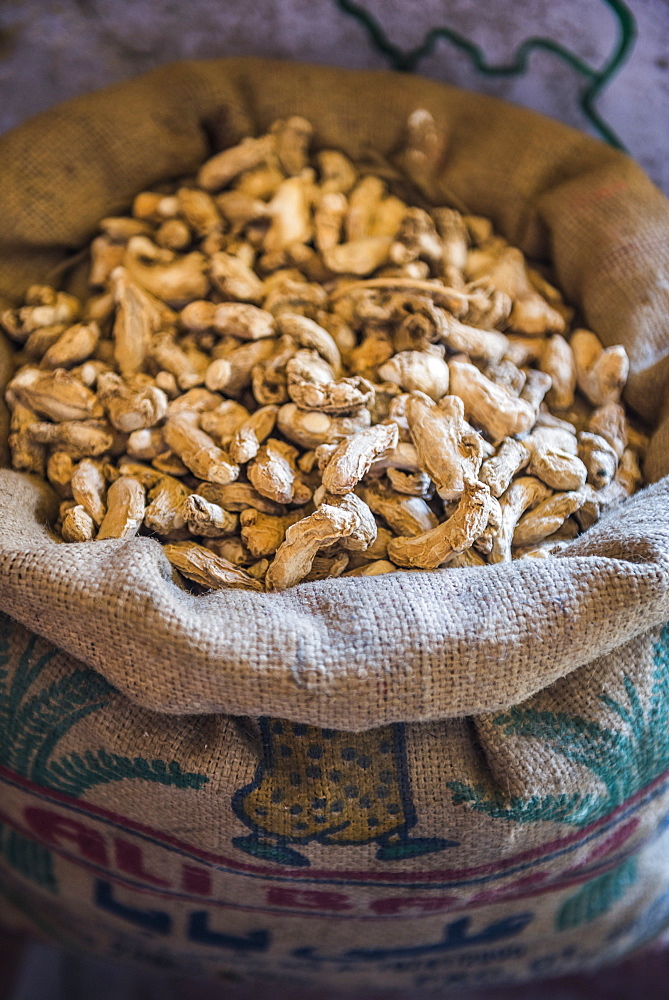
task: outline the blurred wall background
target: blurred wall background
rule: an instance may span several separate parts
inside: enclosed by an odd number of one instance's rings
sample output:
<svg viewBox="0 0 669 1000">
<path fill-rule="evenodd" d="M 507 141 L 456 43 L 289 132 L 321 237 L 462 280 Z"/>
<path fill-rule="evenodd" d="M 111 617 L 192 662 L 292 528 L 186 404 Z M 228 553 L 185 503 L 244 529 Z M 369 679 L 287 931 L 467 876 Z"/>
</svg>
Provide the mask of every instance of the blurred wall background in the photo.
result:
<svg viewBox="0 0 669 1000">
<path fill-rule="evenodd" d="M 626 147 L 662 189 L 669 193 L 669 3 L 665 0 L 354 0 L 200 0 L 4 0 L 0 6 L 0 130 L 9 129 L 27 117 L 63 99 L 127 78 L 175 59 L 247 54 L 296 59 L 354 67 L 399 68 L 510 99 Z"/>
</svg>

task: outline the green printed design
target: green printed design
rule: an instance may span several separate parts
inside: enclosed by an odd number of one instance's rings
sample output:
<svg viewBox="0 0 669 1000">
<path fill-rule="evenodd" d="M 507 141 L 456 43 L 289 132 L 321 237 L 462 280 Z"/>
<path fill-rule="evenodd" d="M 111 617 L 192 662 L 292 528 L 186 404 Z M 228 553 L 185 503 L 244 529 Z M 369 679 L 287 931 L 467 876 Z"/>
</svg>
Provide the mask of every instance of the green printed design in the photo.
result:
<svg viewBox="0 0 669 1000">
<path fill-rule="evenodd" d="M 455 804 L 464 804 L 493 818 L 525 823 L 542 820 L 568 823 L 578 827 L 588 824 L 611 812 L 669 768 L 669 623 L 663 627 L 654 651 L 654 669 L 650 699 L 644 711 L 635 685 L 628 676 L 624 676 L 625 704 L 604 693 L 600 697 L 601 702 L 617 715 L 624 727 L 620 730 L 606 727 L 578 716 L 516 707 L 492 720 L 507 734 L 540 739 L 565 759 L 586 766 L 601 784 L 604 791 L 566 795 L 535 795 L 527 799 L 517 797 L 505 798 L 499 793 L 492 795 L 489 788 L 457 781 L 448 783 Z"/>
<path fill-rule="evenodd" d="M 520 77 L 526 73 L 530 58 L 535 51 L 548 51 L 574 70 L 584 81 L 579 101 L 582 112 L 603 139 L 616 148 L 624 149 L 622 142 L 596 109 L 595 102 L 619 71 L 631 52 L 636 36 L 636 22 L 631 10 L 623 0 L 602 0 L 616 18 L 617 37 L 611 52 L 601 68 L 595 68 L 571 50 L 549 38 L 538 36 L 527 38 L 517 49 L 508 63 L 491 64 L 479 46 L 459 32 L 444 26 L 432 27 L 417 46 L 410 50 L 405 50 L 391 42 L 380 23 L 364 6 L 351 0 L 335 0 L 340 10 L 355 19 L 361 24 L 374 48 L 385 57 L 392 69 L 405 72 L 415 71 L 423 59 L 432 53 L 438 41 L 445 40 L 466 55 L 479 73 L 492 77 Z"/>
<path fill-rule="evenodd" d="M 35 882 L 43 888 L 55 893 L 57 889 L 57 885 L 53 870 L 52 852 L 32 839 L 0 824 L 0 856 L 4 856 L 10 866 L 21 875 Z"/>
<path fill-rule="evenodd" d="M 51 781 L 57 781 L 60 789 L 75 797 L 79 797 L 90 788 L 96 785 L 129 778 L 137 778 L 167 786 L 171 785 L 183 789 L 198 789 L 209 780 L 205 775 L 183 771 L 177 761 L 166 762 L 160 759 L 148 760 L 141 757 L 129 758 L 100 749 L 96 752 L 86 751 L 83 755 L 74 753 L 60 758 L 50 764 Z"/>
<path fill-rule="evenodd" d="M 55 756 L 58 743 L 81 720 L 102 708 L 108 701 L 114 690 L 104 678 L 90 668 L 81 668 L 35 691 L 34 686 L 43 670 L 59 651 L 52 647 L 38 656 L 38 637 L 31 635 L 22 652 L 12 678 L 9 671 L 10 645 L 13 623 L 5 615 L 0 615 L 0 764 L 41 786 L 79 797 L 95 786 L 128 778 L 136 778 L 182 789 L 198 789 L 210 779 L 206 775 L 183 771 L 178 762 L 138 757 L 130 758 L 101 749 Z"/>
<path fill-rule="evenodd" d="M 584 885 L 577 893 L 566 900 L 557 913 L 555 920 L 556 931 L 570 930 L 594 920 L 608 912 L 625 894 L 637 879 L 637 869 L 636 858 L 632 857 L 627 859 L 611 871 L 597 877 Z"/>
</svg>

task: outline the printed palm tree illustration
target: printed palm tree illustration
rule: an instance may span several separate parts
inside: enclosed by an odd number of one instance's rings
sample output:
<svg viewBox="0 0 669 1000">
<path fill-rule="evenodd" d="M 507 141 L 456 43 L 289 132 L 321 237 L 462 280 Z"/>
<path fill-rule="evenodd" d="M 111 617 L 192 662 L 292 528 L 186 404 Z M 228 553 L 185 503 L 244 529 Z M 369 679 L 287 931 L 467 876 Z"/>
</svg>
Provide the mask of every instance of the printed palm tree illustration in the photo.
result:
<svg viewBox="0 0 669 1000">
<path fill-rule="evenodd" d="M 78 798 L 95 786 L 124 779 L 138 779 L 182 789 L 198 789 L 210 779 L 205 775 L 183 771 L 179 762 L 125 756 L 100 748 L 57 755 L 58 744 L 77 723 L 104 707 L 114 690 L 103 677 L 90 668 L 79 668 L 41 688 L 35 687 L 41 674 L 59 651 L 28 632 L 24 647 L 11 671 L 10 641 L 15 624 L 0 613 L 0 765 L 40 786 Z M 0 852 L 14 868 L 46 887 L 56 889 L 49 851 L 17 832 L 0 826 Z"/>
<path fill-rule="evenodd" d="M 637 857 L 628 857 L 609 872 L 603 874 L 589 881 L 563 903 L 555 916 L 555 928 L 559 931 L 566 931 L 593 921 L 607 912 L 621 899 L 637 879 Z"/>
<path fill-rule="evenodd" d="M 80 668 L 31 694 L 31 690 L 46 666 L 59 652 L 51 646 L 37 656 L 37 649 L 45 645 L 35 636 L 30 636 L 20 657 L 12 679 L 9 673 L 9 646 L 12 624 L 6 617 L 0 615 L 0 764 L 44 787 L 60 791 L 77 798 L 96 785 L 129 778 L 137 778 L 174 787 L 197 789 L 209 780 L 206 775 L 184 772 L 177 761 L 149 760 L 142 757 L 131 758 L 101 749 L 55 756 L 58 743 L 82 719 L 101 709 L 108 701 L 113 689 L 105 679 L 90 668 Z"/>
<path fill-rule="evenodd" d="M 612 729 L 580 716 L 516 707 L 492 721 L 506 733 L 538 739 L 568 760 L 585 766 L 600 780 L 602 791 L 564 795 L 534 795 L 527 799 L 517 797 L 505 798 L 483 786 L 456 781 L 449 783 L 455 804 L 464 804 L 494 818 L 524 823 L 548 820 L 583 826 L 611 812 L 669 768 L 669 624 L 666 624 L 654 649 L 654 668 L 650 698 L 644 709 L 635 686 L 626 674 L 623 679 L 626 704 L 604 693 L 599 700 L 619 717 L 624 729 Z"/>
<path fill-rule="evenodd" d="M 654 668 L 650 698 L 644 709 L 635 686 L 628 676 L 623 677 L 626 704 L 604 693 L 599 698 L 621 721 L 623 729 L 612 729 L 578 716 L 518 707 L 492 720 L 508 734 L 516 734 L 541 740 L 566 759 L 584 765 L 600 780 L 602 791 L 598 793 L 574 793 L 570 795 L 534 795 L 527 799 L 512 797 L 506 799 L 484 787 L 455 781 L 449 784 L 455 804 L 464 804 L 495 819 L 518 822 L 557 821 L 580 827 L 608 814 L 669 769 L 669 628 L 666 624 L 654 649 Z M 592 879 L 564 901 L 555 916 L 555 930 L 565 931 L 593 921 L 607 912 L 624 896 L 637 878 L 636 856 L 625 859 L 613 869 Z"/>
</svg>

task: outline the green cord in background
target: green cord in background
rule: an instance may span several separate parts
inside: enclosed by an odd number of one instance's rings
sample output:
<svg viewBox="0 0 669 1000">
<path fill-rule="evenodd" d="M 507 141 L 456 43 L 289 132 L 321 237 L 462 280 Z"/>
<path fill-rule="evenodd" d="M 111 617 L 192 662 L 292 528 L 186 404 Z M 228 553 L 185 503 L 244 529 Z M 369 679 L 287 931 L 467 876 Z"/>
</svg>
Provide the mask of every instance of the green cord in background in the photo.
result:
<svg viewBox="0 0 669 1000">
<path fill-rule="evenodd" d="M 456 31 L 446 27 L 436 27 L 427 32 L 420 44 L 411 50 L 403 50 L 390 41 L 381 25 L 372 14 L 353 0 L 334 0 L 342 12 L 355 18 L 362 24 L 375 48 L 386 57 L 393 70 L 404 72 L 414 72 L 421 61 L 433 51 L 437 42 L 444 38 L 467 54 L 478 72 L 488 76 L 520 76 L 526 72 L 530 55 L 535 49 L 551 52 L 586 79 L 587 83 L 581 92 L 579 103 L 585 116 L 603 139 L 617 149 L 625 149 L 623 143 L 595 109 L 595 101 L 620 69 L 630 53 L 636 37 L 636 22 L 626 3 L 621 0 L 602 0 L 611 10 L 616 18 L 618 31 L 615 47 L 601 70 L 597 70 L 568 49 L 548 37 L 532 37 L 524 41 L 516 51 L 511 62 L 504 64 L 490 64 L 480 47 Z"/>
</svg>

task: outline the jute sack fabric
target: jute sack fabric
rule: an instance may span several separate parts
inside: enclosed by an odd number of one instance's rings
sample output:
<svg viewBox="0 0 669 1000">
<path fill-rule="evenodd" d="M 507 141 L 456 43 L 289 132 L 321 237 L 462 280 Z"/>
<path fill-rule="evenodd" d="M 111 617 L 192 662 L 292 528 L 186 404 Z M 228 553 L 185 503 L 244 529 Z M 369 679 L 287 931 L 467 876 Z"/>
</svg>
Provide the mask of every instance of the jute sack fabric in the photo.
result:
<svg viewBox="0 0 669 1000">
<path fill-rule="evenodd" d="M 414 180 L 434 203 L 448 202 L 492 218 L 498 230 L 532 257 L 553 260 L 559 285 L 605 343 L 624 343 L 632 361 L 627 401 L 655 429 L 644 469 L 650 486 L 549 562 L 305 584 L 281 594 L 215 593 L 194 598 L 175 587 L 159 544 L 150 538 L 77 545 L 58 544 L 49 528 L 57 502 L 47 487 L 22 474 L 0 470 L 0 610 L 6 613 L 0 641 L 0 868 L 7 913 L 75 947 L 211 974 L 433 989 L 487 982 L 510 982 L 596 965 L 640 946 L 669 922 L 669 868 L 666 825 L 669 771 L 669 485 L 669 221 L 668 203 L 630 159 L 564 126 L 500 102 L 412 77 L 243 59 L 178 64 L 50 110 L 0 140 L 0 296 L 14 305 L 31 282 L 46 280 L 93 235 L 99 218 L 126 210 L 137 191 L 194 170 L 207 155 L 294 112 L 314 122 L 316 147 L 340 147 L 359 163 L 375 151 L 392 160 L 410 112 L 428 108 L 447 139 L 441 170 Z M 7 347 L 0 372 L 12 366 Z"/>
</svg>

